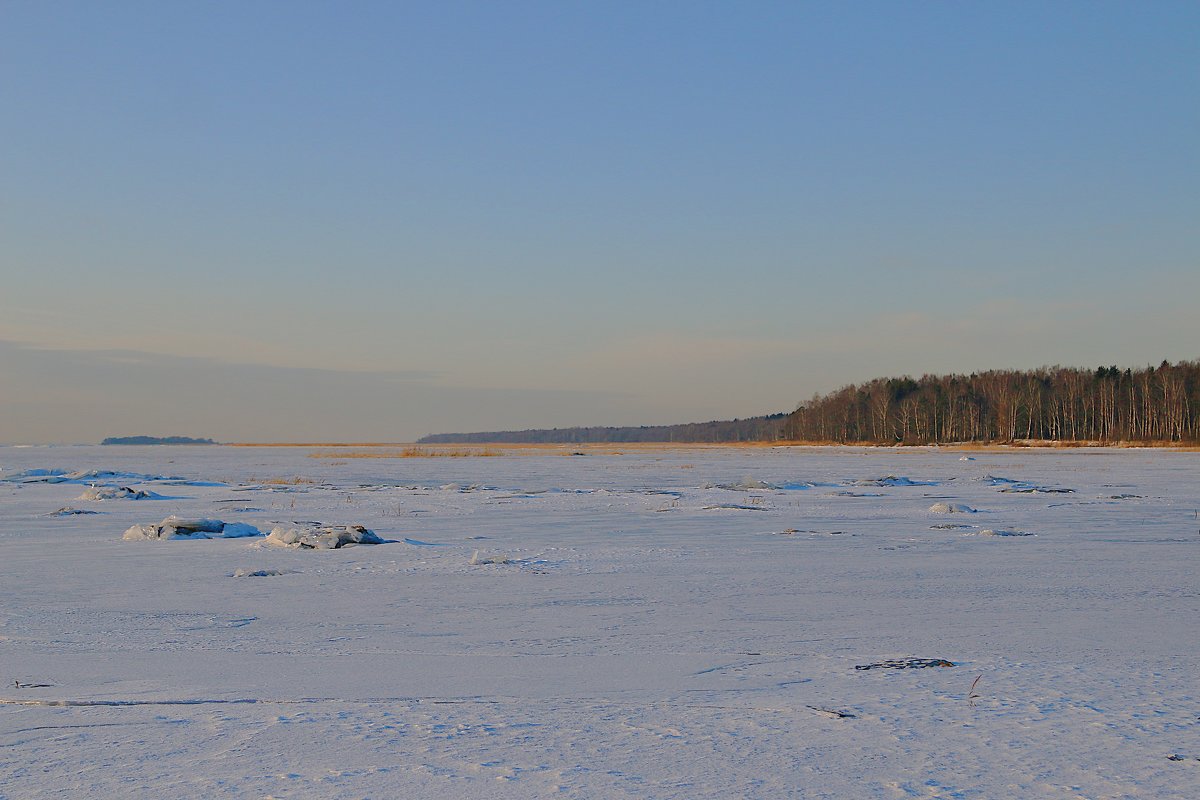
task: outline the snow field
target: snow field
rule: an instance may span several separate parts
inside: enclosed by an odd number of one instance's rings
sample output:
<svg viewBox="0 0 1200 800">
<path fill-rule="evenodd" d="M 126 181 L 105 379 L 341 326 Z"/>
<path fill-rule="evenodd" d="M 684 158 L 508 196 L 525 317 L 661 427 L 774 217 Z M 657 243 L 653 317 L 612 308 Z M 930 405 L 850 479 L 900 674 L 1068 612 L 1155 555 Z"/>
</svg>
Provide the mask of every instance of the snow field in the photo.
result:
<svg viewBox="0 0 1200 800">
<path fill-rule="evenodd" d="M 1198 454 L 1156 451 L 981 452 L 965 463 L 958 452 L 918 449 L 681 450 L 581 458 L 532 456 L 467 459 L 312 459 L 301 449 L 95 447 L 0 450 L 0 726 L 0 796 L 244 797 L 899 798 L 1194 798 L 1200 775 L 1200 627 Z M 79 495 L 79 483 L 6 478 L 48 467 L 68 472 L 108 471 L 113 482 L 151 491 L 169 474 L 173 497 L 152 504 L 154 518 L 216 519 L 253 526 L 364 525 L 389 543 L 320 550 L 263 547 L 261 538 L 122 542 L 122 530 L 146 522 L 145 503 L 99 503 L 94 515 L 47 516 Z M 856 666 L 912 657 L 950 660 L 953 668 L 855 670 Z M 937 503 L 964 505 L 977 513 L 932 513 Z M 1073 491 L 1004 492 L 1010 486 Z"/>
</svg>

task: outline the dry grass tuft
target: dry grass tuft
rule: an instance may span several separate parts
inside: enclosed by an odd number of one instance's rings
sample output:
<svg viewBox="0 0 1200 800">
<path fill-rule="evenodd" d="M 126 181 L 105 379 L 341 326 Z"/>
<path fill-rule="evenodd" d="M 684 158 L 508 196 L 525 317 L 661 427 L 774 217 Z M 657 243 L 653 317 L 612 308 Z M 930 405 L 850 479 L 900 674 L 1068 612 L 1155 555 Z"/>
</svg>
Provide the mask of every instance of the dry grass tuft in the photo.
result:
<svg viewBox="0 0 1200 800">
<path fill-rule="evenodd" d="M 976 692 L 976 688 L 984 675 L 980 674 L 973 681 L 968 692 L 968 701 L 971 706 L 974 707 L 975 701 L 981 698 L 981 695 Z"/>
<path fill-rule="evenodd" d="M 490 447 L 472 448 L 423 447 L 411 446 L 398 450 L 373 450 L 314 452 L 309 454 L 309 458 L 358 459 L 432 458 L 496 457 L 506 455 L 504 451 Z"/>
</svg>

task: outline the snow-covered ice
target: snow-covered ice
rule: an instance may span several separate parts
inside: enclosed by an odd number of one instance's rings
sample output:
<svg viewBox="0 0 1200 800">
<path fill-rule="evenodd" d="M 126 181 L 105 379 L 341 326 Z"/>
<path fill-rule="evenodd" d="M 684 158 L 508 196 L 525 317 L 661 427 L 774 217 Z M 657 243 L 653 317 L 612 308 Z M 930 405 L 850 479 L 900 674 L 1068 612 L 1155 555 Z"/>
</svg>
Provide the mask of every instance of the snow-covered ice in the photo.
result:
<svg viewBox="0 0 1200 800">
<path fill-rule="evenodd" d="M 128 487 L 95 486 L 87 489 L 75 499 L 79 501 L 133 500 L 164 499 L 161 495 L 145 490 L 138 490 Z"/>
<path fill-rule="evenodd" d="M 622 454 L 566 458 L 553 454 L 468 458 L 313 458 L 306 448 L 65 447 L 0 450 L 0 798 L 116 797 L 129 798 L 1141 798 L 1193 800 L 1200 776 L 1200 453 L 1147 450 L 973 451 L 971 462 L 949 448 L 634 449 Z M 156 546 L 122 539 L 122 531 L 145 523 L 146 507 L 177 522 L 217 522 L 267 531 L 361 526 L 393 544 L 309 552 L 236 537 Z M 172 496 L 153 503 L 104 503 L 100 514 L 58 514 L 87 484 L 125 486 L 169 477 Z M 980 509 L 980 514 L 937 514 L 937 503 Z"/>
<path fill-rule="evenodd" d="M 272 546 L 327 550 L 362 544 L 381 544 L 385 542 L 373 532 L 360 525 L 323 525 L 307 523 L 298 525 L 278 525 L 273 528 L 263 543 Z"/>
<path fill-rule="evenodd" d="M 993 536 L 1010 537 L 1029 536 L 1037 535 L 1035 534 L 1023 531 L 1005 530 L 982 529 L 975 533 L 969 533 L 964 535 Z"/>
<path fill-rule="evenodd" d="M 478 550 L 474 550 L 470 559 L 469 564 L 474 565 L 505 565 L 510 563 L 510 559 L 507 556 L 499 554 L 485 554 Z"/>
<path fill-rule="evenodd" d="M 927 510 L 931 513 L 941 514 L 960 513 L 975 513 L 975 509 L 965 504 L 959 503 L 952 503 L 940 501 L 931 505 Z"/>
<path fill-rule="evenodd" d="M 260 530 L 251 525 L 235 522 L 228 523 L 221 520 L 204 518 L 184 519 L 172 515 L 155 524 L 145 524 L 133 525 L 125 531 L 122 537 L 125 541 L 191 539 L 240 538 L 262 535 Z"/>
</svg>

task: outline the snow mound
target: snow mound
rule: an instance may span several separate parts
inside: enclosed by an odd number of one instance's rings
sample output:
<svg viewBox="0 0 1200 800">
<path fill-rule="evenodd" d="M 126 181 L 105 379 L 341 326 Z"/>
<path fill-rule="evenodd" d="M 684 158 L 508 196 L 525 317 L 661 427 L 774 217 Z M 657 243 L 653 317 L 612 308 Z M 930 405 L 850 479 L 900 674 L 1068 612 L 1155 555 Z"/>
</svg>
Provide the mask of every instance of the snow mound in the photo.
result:
<svg viewBox="0 0 1200 800">
<path fill-rule="evenodd" d="M 1020 484 L 1021 481 L 999 476 L 994 476 L 989 474 L 982 477 L 979 480 L 990 485 L 996 486 L 1001 485 L 1009 485 Z"/>
<path fill-rule="evenodd" d="M 62 476 L 65 481 L 74 482 L 105 480 L 144 481 L 177 480 L 181 479 L 169 476 L 163 476 L 139 473 L 93 469 L 72 472 Z"/>
<path fill-rule="evenodd" d="M 965 504 L 942 502 L 936 502 L 927 509 L 931 513 L 943 514 L 952 513 L 976 513 L 975 509 Z"/>
<path fill-rule="evenodd" d="M 28 469 L 3 478 L 3 481 L 29 483 L 37 482 L 54 484 L 61 483 L 91 484 L 102 481 L 131 483 L 133 482 L 168 481 L 184 480 L 174 476 L 166 476 L 108 470 L 91 469 L 71 472 L 61 469 Z"/>
<path fill-rule="evenodd" d="M 315 525 L 291 526 L 275 526 L 264 542 L 269 545 L 305 549 L 335 549 L 350 545 L 365 544 L 380 544 L 386 542 L 373 532 L 360 525 L 330 526 Z"/>
<path fill-rule="evenodd" d="M 66 470 L 58 469 L 49 469 L 35 468 L 17 472 L 2 479 L 7 482 L 60 482 L 66 474 Z"/>
<path fill-rule="evenodd" d="M 772 483 L 756 479 L 752 476 L 748 475 L 736 483 L 718 484 L 707 483 L 700 486 L 701 489 L 708 489 L 717 488 L 732 491 L 751 491 L 762 490 L 775 491 L 786 490 L 790 491 L 811 489 L 817 484 L 811 482 L 801 481 L 787 481 L 780 483 Z"/>
<path fill-rule="evenodd" d="M 118 487 L 98 487 L 92 486 L 75 499 L 82 501 L 131 500 L 163 499 L 163 497 L 153 492 L 142 490 L 136 490 L 126 486 Z"/>
<path fill-rule="evenodd" d="M 1035 494 L 1059 494 L 1074 493 L 1075 490 L 1067 488 L 1055 487 L 1033 486 L 1021 484 L 1015 484 L 999 490 L 1004 493 Z"/>
<path fill-rule="evenodd" d="M 213 519 L 184 519 L 171 515 L 158 524 L 149 524 L 135 525 L 126 530 L 122 538 L 129 541 L 144 540 L 194 539 L 235 538 L 261 535 L 261 531 L 250 525 L 242 523 L 229 523 Z"/>
<path fill-rule="evenodd" d="M 859 486 L 876 486 L 880 487 L 897 486 L 929 486 L 938 485 L 936 481 L 915 481 L 905 476 L 899 476 L 890 475 L 875 479 L 866 479 L 853 481 L 852 485 Z"/>
<path fill-rule="evenodd" d="M 1029 482 L 988 474 L 978 479 L 988 485 L 1000 487 L 1000 492 L 1018 494 L 1059 494 L 1074 493 L 1074 489 L 1037 485 Z"/>
<path fill-rule="evenodd" d="M 735 483 L 723 485 L 718 488 L 746 491 L 757 490 L 771 490 L 777 488 L 773 484 L 758 480 L 749 475 Z"/>
</svg>

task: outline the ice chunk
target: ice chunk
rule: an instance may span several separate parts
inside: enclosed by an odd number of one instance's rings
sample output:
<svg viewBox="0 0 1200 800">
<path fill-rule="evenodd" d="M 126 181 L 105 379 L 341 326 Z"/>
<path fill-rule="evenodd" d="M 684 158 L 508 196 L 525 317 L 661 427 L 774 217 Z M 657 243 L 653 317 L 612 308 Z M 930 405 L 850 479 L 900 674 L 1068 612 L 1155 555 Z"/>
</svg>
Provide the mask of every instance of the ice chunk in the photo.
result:
<svg viewBox="0 0 1200 800">
<path fill-rule="evenodd" d="M 129 541 L 140 540 L 235 538 L 262 535 L 256 527 L 243 523 L 226 523 L 220 520 L 210 519 L 185 519 L 170 515 L 160 523 L 135 525 L 126 530 L 122 538 Z"/>
<path fill-rule="evenodd" d="M 942 502 L 937 502 L 930 506 L 928 510 L 931 513 L 945 514 L 948 513 L 975 513 L 976 510 L 965 504 Z"/>
<path fill-rule="evenodd" d="M 853 481 L 851 485 L 860 486 L 897 487 L 908 486 L 931 486 L 938 485 L 938 481 L 924 481 L 914 480 L 904 476 L 887 475 L 876 479 L 865 479 Z"/>
<path fill-rule="evenodd" d="M 102 482 L 138 482 L 176 480 L 183 480 L 175 477 L 109 470 L 94 469 L 69 472 L 62 469 L 46 469 L 39 468 L 25 470 L 3 478 L 4 481 L 17 482 L 67 483 L 88 484 Z"/>
<path fill-rule="evenodd" d="M 273 528 L 265 541 L 265 544 L 303 549 L 335 549 L 350 545 L 363 544 L 380 544 L 386 542 L 373 532 L 360 525 L 331 526 L 313 525 L 289 526 L 280 525 Z"/>
<path fill-rule="evenodd" d="M 738 490 L 771 490 L 776 488 L 774 485 L 761 480 L 756 479 L 750 475 L 746 475 L 742 480 L 736 483 L 725 485 L 719 488 Z"/>
<path fill-rule="evenodd" d="M 470 565 L 499 564 L 506 564 L 510 563 L 510 559 L 506 556 L 502 555 L 483 555 L 479 550 L 475 550 L 470 560 Z"/>
<path fill-rule="evenodd" d="M 82 501 L 100 501 L 121 499 L 128 500 L 163 499 L 161 495 L 143 490 L 136 490 L 126 486 L 120 487 L 98 487 L 94 486 L 87 489 L 76 499 Z"/>
<path fill-rule="evenodd" d="M 35 468 L 21 471 L 4 477 L 3 480 L 9 482 L 38 482 L 55 483 L 64 482 L 67 471 L 63 469 L 53 469 Z"/>
</svg>

